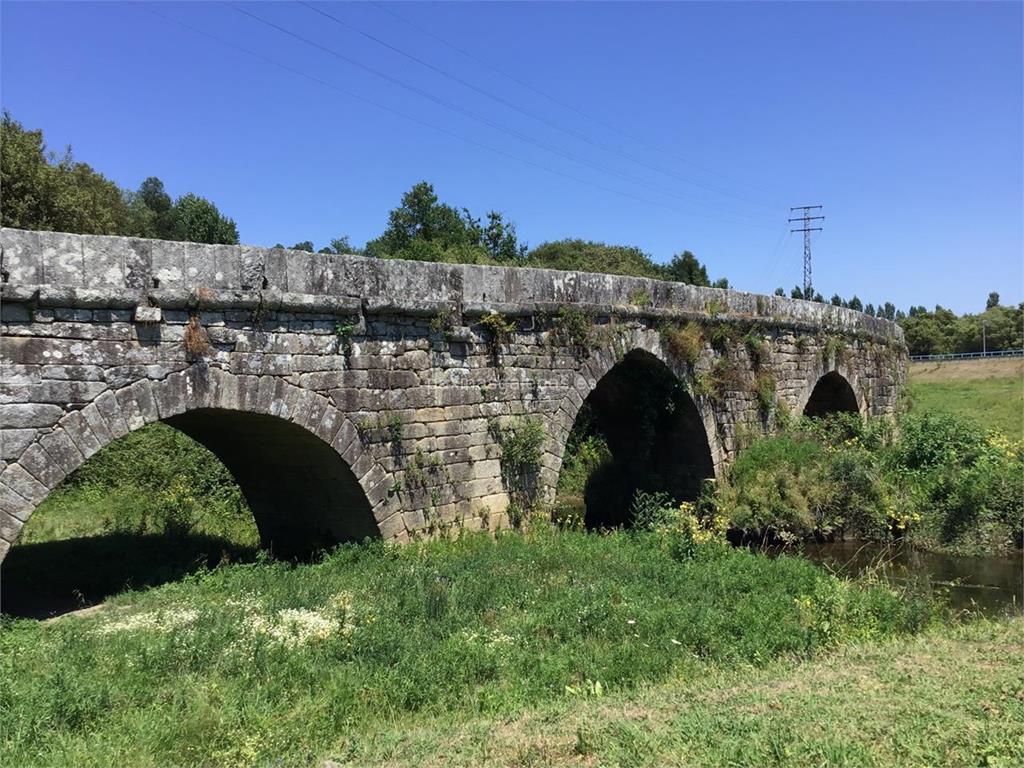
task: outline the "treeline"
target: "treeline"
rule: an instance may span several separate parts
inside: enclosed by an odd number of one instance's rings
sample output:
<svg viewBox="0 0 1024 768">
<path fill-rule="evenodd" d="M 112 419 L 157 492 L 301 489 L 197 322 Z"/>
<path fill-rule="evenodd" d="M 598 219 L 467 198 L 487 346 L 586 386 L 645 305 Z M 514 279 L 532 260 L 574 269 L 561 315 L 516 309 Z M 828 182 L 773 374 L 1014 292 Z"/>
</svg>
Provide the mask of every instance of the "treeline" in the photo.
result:
<svg viewBox="0 0 1024 768">
<path fill-rule="evenodd" d="M 0 224 L 8 227 L 89 234 L 121 235 L 209 243 L 238 244 L 238 227 L 209 200 L 191 193 L 172 200 L 160 179 L 148 177 L 136 191 L 123 189 L 87 164 L 74 159 L 69 147 L 61 156 L 47 149 L 42 130 L 27 130 L 5 111 L 2 119 Z M 342 235 L 318 249 L 323 253 L 355 253 L 376 257 L 448 262 L 530 266 L 652 277 L 705 286 L 728 287 L 727 279 L 711 282 L 705 268 L 689 250 L 676 255 L 667 265 L 659 264 L 639 248 L 572 239 L 545 243 L 531 250 L 520 240 L 514 224 L 494 210 L 481 217 L 439 201 L 431 184 L 421 181 L 403 195 L 400 205 L 390 212 L 386 231 L 360 249 Z M 308 240 L 293 244 L 292 249 L 314 252 L 315 244 Z"/>
<path fill-rule="evenodd" d="M 1024 302 L 1015 307 L 1001 304 L 998 292 L 990 292 L 986 300 L 984 312 L 958 314 L 938 304 L 932 311 L 923 306 L 911 306 L 907 312 L 897 309 L 892 302 L 863 304 L 856 294 L 848 301 L 835 294 L 829 301 L 831 305 L 844 307 L 896 322 L 903 328 L 910 355 L 921 355 L 964 353 L 1024 348 Z M 806 298 L 800 287 L 794 287 L 790 296 L 799 299 Z M 818 292 L 811 300 L 824 303 L 823 297 Z M 775 295 L 785 296 L 783 288 L 776 288 Z"/>
<path fill-rule="evenodd" d="M 210 201 L 191 192 L 172 200 L 160 179 L 150 176 L 135 190 L 124 190 L 87 164 L 74 159 L 69 147 L 62 156 L 48 150 L 41 130 L 26 130 L 5 111 L 2 118 L 0 224 L 9 227 L 90 234 L 123 235 L 207 243 L 238 244 L 238 227 Z M 676 254 L 667 264 L 660 264 L 638 247 L 572 239 L 547 242 L 531 249 L 519 236 L 515 224 L 498 211 L 489 211 L 482 217 L 440 201 L 432 185 L 424 181 L 414 185 L 389 214 L 385 232 L 358 248 L 343 235 L 322 246 L 318 252 L 362 254 L 373 257 L 456 263 L 490 264 L 586 271 L 644 277 L 729 289 L 726 277 L 711 281 L 706 268 L 688 249 Z M 1022 307 L 1000 306 L 998 293 L 991 293 L 984 312 L 960 316 L 938 305 L 932 312 L 921 306 L 899 311 L 892 302 L 864 304 L 856 295 L 847 300 L 836 294 L 827 302 L 897 322 L 904 328 L 911 355 L 1022 348 Z M 821 292 L 806 296 L 798 285 L 789 292 L 790 297 L 827 303 Z M 313 241 L 294 243 L 292 249 L 315 252 Z M 781 286 L 774 294 L 787 295 Z"/>
<path fill-rule="evenodd" d="M 655 278 L 703 286 L 729 288 L 728 280 L 723 278 L 711 283 L 706 269 L 690 251 L 681 251 L 667 264 L 657 264 L 651 256 L 637 247 L 614 245 L 578 239 L 567 239 L 544 243 L 531 250 L 519 237 L 514 223 L 506 220 L 502 212 L 490 211 L 483 217 L 474 216 L 468 208 L 459 209 L 440 201 L 432 185 L 424 181 L 416 184 L 402 196 L 400 205 L 389 213 L 388 225 L 384 232 L 361 249 L 354 249 L 345 237 L 334 240 L 320 252 L 360 253 L 371 257 L 406 259 L 437 262 L 503 265 L 587 271 Z M 313 242 L 306 241 L 292 247 L 313 252 Z"/>
<path fill-rule="evenodd" d="M 4 110 L 0 135 L 0 223 L 7 227 L 88 234 L 121 235 L 205 243 L 238 244 L 239 238 L 235 222 L 221 214 L 215 204 L 191 192 L 172 200 L 159 177 L 148 177 L 136 191 L 123 189 L 85 163 L 74 159 L 70 146 L 60 155 L 47 149 L 42 130 L 27 130 Z"/>
</svg>

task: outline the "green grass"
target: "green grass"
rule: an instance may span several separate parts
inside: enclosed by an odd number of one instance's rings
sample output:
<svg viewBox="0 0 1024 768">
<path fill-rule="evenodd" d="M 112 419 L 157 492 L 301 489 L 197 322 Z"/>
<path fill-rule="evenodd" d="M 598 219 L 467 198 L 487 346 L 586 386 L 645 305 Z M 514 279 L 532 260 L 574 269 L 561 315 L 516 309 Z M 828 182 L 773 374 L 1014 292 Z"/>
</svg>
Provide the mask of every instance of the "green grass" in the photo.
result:
<svg viewBox="0 0 1024 768">
<path fill-rule="evenodd" d="M 459 716 L 427 719 L 408 717 L 366 734 L 353 734 L 338 742 L 331 754 L 341 765 L 431 768 L 435 766 L 655 766 L 841 766 L 914 767 L 987 765 L 1010 767 L 1024 764 L 1024 621 L 978 622 L 912 638 L 845 646 L 810 662 L 786 658 L 760 669 L 711 667 L 698 679 L 677 679 L 630 693 L 591 697 L 567 697 L 530 709 L 513 718 Z"/>
<path fill-rule="evenodd" d="M 1024 397 L 1020 381 L 1013 379 L 990 379 L 992 380 L 910 383 L 909 388 L 914 410 L 940 412 L 971 419 L 987 429 L 994 429 L 1017 439 L 1024 438 Z"/>
<path fill-rule="evenodd" d="M 804 561 L 715 548 L 697 559 L 675 561 L 652 533 L 599 535 L 543 531 L 490 538 L 483 535 L 397 547 L 376 544 L 341 548 L 320 563 L 300 566 L 272 563 L 227 566 L 149 591 L 123 594 L 88 616 L 69 616 L 50 622 L 6 621 L 0 630 L 0 765 L 312 765 L 337 744 L 372 743 L 376 733 L 415 721 L 517 718 L 530 708 L 600 693 L 621 697 L 668 680 L 695 686 L 732 668 L 765 667 L 780 658 L 805 659 L 841 642 L 887 638 L 913 632 L 936 620 L 931 602 L 898 596 L 885 587 L 845 583 Z"/>
<path fill-rule="evenodd" d="M 1022 376 L 1020 360 L 1001 360 L 937 364 L 923 363 L 911 365 L 908 387 L 913 410 L 938 412 L 970 419 L 986 428 L 1000 431 L 1014 439 L 1024 438 L 1024 380 Z"/>
</svg>

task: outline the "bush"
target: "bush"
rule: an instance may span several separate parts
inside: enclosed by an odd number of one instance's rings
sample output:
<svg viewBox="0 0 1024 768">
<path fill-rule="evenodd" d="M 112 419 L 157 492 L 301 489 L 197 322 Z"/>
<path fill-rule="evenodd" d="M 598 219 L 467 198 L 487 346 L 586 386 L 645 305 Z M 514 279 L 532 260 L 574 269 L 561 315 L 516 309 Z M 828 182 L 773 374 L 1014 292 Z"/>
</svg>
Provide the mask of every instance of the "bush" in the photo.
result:
<svg viewBox="0 0 1024 768">
<path fill-rule="evenodd" d="M 501 446 L 500 462 L 503 481 L 511 499 L 510 509 L 517 513 L 509 512 L 510 518 L 518 518 L 517 523 L 534 510 L 536 504 L 537 478 L 540 468 L 545 436 L 543 425 L 538 419 L 524 418 L 503 426 L 495 419 L 490 422 L 488 429 Z"/>
<path fill-rule="evenodd" d="M 920 521 L 918 536 L 925 544 L 964 552 L 982 552 L 1024 546 L 1021 517 L 1024 501 L 1024 446 L 996 432 L 985 433 L 975 426 L 951 416 L 927 414 L 911 414 L 903 420 L 900 438 L 883 457 L 885 469 L 904 491 L 914 509 L 914 518 Z"/>
<path fill-rule="evenodd" d="M 612 456 L 605 439 L 597 435 L 591 435 L 583 438 L 574 445 L 567 445 L 558 484 L 559 494 L 568 494 L 576 496 L 582 496 L 588 479 L 595 470 L 612 461 Z"/>
<path fill-rule="evenodd" d="M 29 543 L 75 536 L 110 533 L 157 534 L 194 532 L 227 539 L 235 543 L 249 545 L 258 540 L 252 515 L 232 475 L 212 453 L 184 434 L 158 422 L 128 434 L 99 451 L 68 477 L 40 506 L 22 532 L 20 542 Z M 79 519 L 69 520 L 69 512 Z"/>
<path fill-rule="evenodd" d="M 791 541 L 806 538 L 853 537 L 885 541 L 898 536 L 928 547 L 966 552 L 999 551 L 1022 543 L 1020 511 L 1024 506 L 1024 462 L 1020 445 L 947 416 L 907 416 L 897 436 L 887 420 L 864 421 L 854 414 L 839 414 L 823 419 L 800 419 L 788 425 L 780 435 L 760 439 L 741 452 L 720 483 L 713 501 L 719 511 L 734 527 L 758 538 Z"/>
<path fill-rule="evenodd" d="M 663 344 L 671 357 L 692 366 L 696 364 L 703 349 L 704 340 L 702 327 L 694 321 L 690 321 L 681 326 L 666 324 L 660 330 L 661 339 Z"/>
</svg>

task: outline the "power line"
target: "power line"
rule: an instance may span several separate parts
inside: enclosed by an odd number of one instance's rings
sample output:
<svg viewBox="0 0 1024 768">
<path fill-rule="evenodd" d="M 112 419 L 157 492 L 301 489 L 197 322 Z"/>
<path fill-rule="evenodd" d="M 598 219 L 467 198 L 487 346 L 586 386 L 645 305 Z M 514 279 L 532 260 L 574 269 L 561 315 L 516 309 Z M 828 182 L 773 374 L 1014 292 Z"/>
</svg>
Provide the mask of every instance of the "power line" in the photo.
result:
<svg viewBox="0 0 1024 768">
<path fill-rule="evenodd" d="M 359 28 L 353 24 L 323 10 L 304 0 L 296 0 L 299 4 L 345 28 L 426 68 L 506 107 L 598 149 L 604 152 L 608 152 L 648 169 L 664 175 L 683 183 L 693 185 L 718 194 L 767 206 L 768 204 L 750 199 L 679 175 L 656 165 L 647 162 L 625 151 L 592 139 L 586 135 L 565 127 L 542 115 L 518 105 L 502 96 L 480 87 L 455 74 L 449 72 L 374 35 Z"/>
<path fill-rule="evenodd" d="M 471 145 L 563 178 L 606 192 L 667 210 L 678 215 L 684 212 L 665 204 L 579 177 L 518 156 L 499 148 L 477 141 L 348 90 L 329 81 L 282 63 L 255 51 L 236 44 L 210 32 L 154 10 L 149 4 L 132 4 L 132 6 L 212 40 L 234 50 L 239 51 L 292 74 L 306 79 L 351 98 Z"/>
<path fill-rule="evenodd" d="M 330 48 L 238 6 L 232 5 L 233 10 L 305 44 L 316 48 L 342 61 L 361 69 L 443 107 L 570 161 L 615 177 L 657 193 L 666 195 L 713 210 L 719 214 L 741 219 L 753 217 L 748 214 L 719 207 L 696 198 L 649 184 L 645 181 L 553 146 L 430 93 Z M 763 226 L 741 221 L 735 221 L 748 226 L 759 227 Z"/>
<path fill-rule="evenodd" d="M 532 92 L 567 110 L 575 113 L 617 134 L 651 150 L 662 153 L 699 171 L 763 192 L 770 192 L 767 189 L 732 177 L 701 165 L 677 154 L 664 146 L 636 135 L 609 123 L 515 76 L 441 36 L 407 18 L 393 9 L 392 4 L 373 1 L 369 3 L 379 10 L 389 14 L 413 29 L 437 41 L 460 54 Z"/>
<path fill-rule="evenodd" d="M 822 231 L 822 227 L 810 227 L 811 222 L 815 220 L 825 220 L 823 215 L 813 216 L 810 211 L 822 209 L 822 205 L 791 206 L 790 211 L 803 211 L 803 215 L 796 218 L 788 218 L 789 222 L 801 222 L 804 227 L 790 230 L 790 232 L 804 232 L 803 285 L 803 298 L 809 300 L 813 297 L 811 258 L 811 231 Z"/>
</svg>

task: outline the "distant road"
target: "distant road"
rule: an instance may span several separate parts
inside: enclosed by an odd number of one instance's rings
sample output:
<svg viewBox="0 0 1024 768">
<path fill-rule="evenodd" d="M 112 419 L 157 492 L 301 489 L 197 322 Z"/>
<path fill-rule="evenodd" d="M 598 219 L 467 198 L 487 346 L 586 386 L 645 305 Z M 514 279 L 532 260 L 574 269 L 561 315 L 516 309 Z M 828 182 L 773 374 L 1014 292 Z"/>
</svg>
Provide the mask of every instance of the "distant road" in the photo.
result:
<svg viewBox="0 0 1024 768">
<path fill-rule="evenodd" d="M 973 359 L 1007 357 L 1017 357 L 1024 356 L 1024 349 L 1011 349 L 1004 350 L 981 352 L 957 353 L 909 356 L 910 361 L 915 362 L 949 360 Z"/>
</svg>

